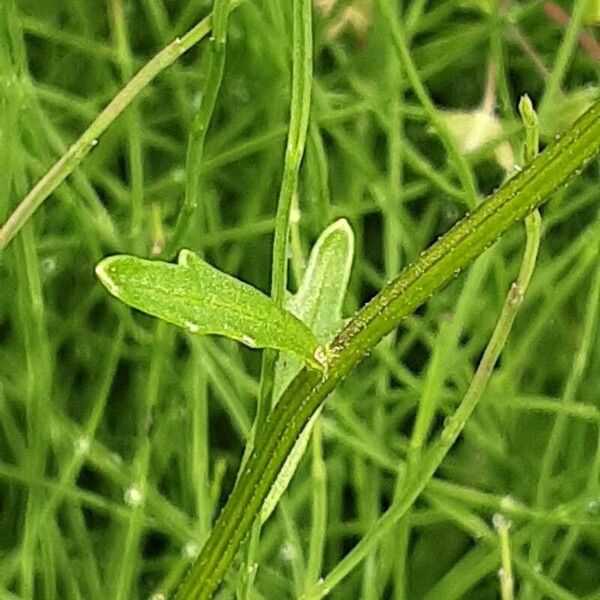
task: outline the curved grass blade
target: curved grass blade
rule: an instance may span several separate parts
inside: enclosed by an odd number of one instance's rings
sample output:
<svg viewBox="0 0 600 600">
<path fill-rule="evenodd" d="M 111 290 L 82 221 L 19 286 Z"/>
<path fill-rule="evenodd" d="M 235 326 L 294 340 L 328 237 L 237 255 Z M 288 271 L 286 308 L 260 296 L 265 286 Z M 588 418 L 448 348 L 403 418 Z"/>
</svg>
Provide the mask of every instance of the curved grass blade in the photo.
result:
<svg viewBox="0 0 600 600">
<path fill-rule="evenodd" d="M 317 342 L 311 330 L 292 314 L 277 307 L 271 299 L 255 288 L 213 267 L 192 252 L 184 249 L 179 253 L 178 264 L 144 259 L 128 255 L 119 255 L 106 258 L 96 265 L 96 275 L 112 295 L 132 307 L 181 327 L 192 333 L 201 335 L 212 334 L 222 335 L 236 340 L 252 348 L 273 348 L 293 354 L 313 368 L 322 370 L 324 366 L 318 361 Z"/>
</svg>

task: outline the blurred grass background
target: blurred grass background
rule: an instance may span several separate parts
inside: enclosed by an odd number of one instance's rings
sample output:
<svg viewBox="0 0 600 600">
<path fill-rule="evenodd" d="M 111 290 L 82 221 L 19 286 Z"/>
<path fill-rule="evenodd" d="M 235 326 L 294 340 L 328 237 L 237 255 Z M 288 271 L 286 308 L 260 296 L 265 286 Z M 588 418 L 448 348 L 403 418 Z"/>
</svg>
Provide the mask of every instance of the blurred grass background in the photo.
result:
<svg viewBox="0 0 600 600">
<path fill-rule="evenodd" d="M 128 252 L 146 256 L 170 234 L 184 195 L 186 136 L 202 96 L 209 55 L 202 41 L 148 87 L 109 128 L 89 157 L 43 206 L 0 258 L 0 598 L 167 598 L 203 542 L 232 485 L 254 414 L 261 355 L 220 338 L 196 339 L 128 309 L 107 295 L 92 275 L 94 266 L 105 254 Z M 593 26 L 583 27 L 596 2 L 564 2 L 561 7 L 574 19 L 567 25 L 557 5 L 538 1 L 319 0 L 314 7 L 315 56 L 312 111 L 300 186 L 291 226 L 292 290 L 316 236 L 337 217 L 348 217 L 357 236 L 356 258 L 346 310 L 348 316 L 463 214 L 472 201 L 406 74 L 414 66 L 459 150 L 479 136 L 466 161 L 481 198 L 501 184 L 506 175 L 495 150 L 519 165 L 523 135 L 516 109 L 519 96 L 527 92 L 538 107 L 546 141 L 563 129 L 597 92 L 599 57 Z M 508 519 L 517 598 L 600 598 L 600 346 L 597 319 L 600 283 L 597 163 L 543 208 L 544 236 L 533 283 L 481 405 L 421 500 L 378 549 L 331 592 L 331 598 L 499 598 L 500 539 L 491 521 L 495 513 Z M 330 398 L 312 444 L 281 505 L 262 532 L 255 583 L 247 579 L 248 565 L 233 569 L 221 597 L 293 598 L 339 562 L 393 499 L 419 402 L 426 395 L 436 399 L 438 427 L 464 394 L 519 265 L 525 233 L 516 227 L 381 345 Z M 211 12 L 205 0 L 49 0 L 5 0 L 0 6 L 0 214 L 1 221 L 133 74 L 162 47 Z M 259 0 L 242 3 L 230 17 L 225 72 L 206 143 L 200 186 L 200 204 L 184 243 L 221 269 L 268 290 L 272 236 L 290 102 L 291 3 Z M 412 63 L 407 66 L 394 47 L 390 10 L 398 20 Z M 474 111 L 484 103 L 491 126 L 486 135 Z M 308 547 L 320 527 L 324 538 Z"/>
</svg>

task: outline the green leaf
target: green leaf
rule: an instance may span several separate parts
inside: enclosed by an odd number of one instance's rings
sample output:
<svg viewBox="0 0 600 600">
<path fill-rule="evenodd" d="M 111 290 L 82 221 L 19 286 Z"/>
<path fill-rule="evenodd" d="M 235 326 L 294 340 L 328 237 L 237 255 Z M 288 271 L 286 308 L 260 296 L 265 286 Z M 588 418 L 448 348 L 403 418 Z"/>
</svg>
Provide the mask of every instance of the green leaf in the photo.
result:
<svg viewBox="0 0 600 600">
<path fill-rule="evenodd" d="M 342 306 L 346 293 L 354 254 L 354 234 L 348 222 L 344 219 L 339 219 L 324 230 L 313 247 L 303 280 L 296 294 L 288 297 L 285 304 L 286 309 L 305 324 L 313 332 L 321 346 L 325 346 L 342 325 Z M 298 360 L 288 356 L 280 356 L 276 367 L 273 396 L 275 404 L 282 393 L 302 367 Z"/>
<path fill-rule="evenodd" d="M 201 335 L 214 334 L 226 336 L 253 348 L 267 347 L 285 351 L 295 355 L 314 368 L 323 370 L 316 339 L 311 330 L 292 314 L 277 307 L 271 299 L 253 287 L 213 267 L 192 252 L 184 249 L 179 253 L 178 264 L 143 259 L 127 255 L 119 255 L 106 258 L 97 265 L 96 274 L 111 294 L 130 306 L 183 328 L 192 333 Z"/>
<path fill-rule="evenodd" d="M 312 249 L 307 269 L 297 294 L 288 298 L 286 308 L 305 323 L 315 334 L 320 344 L 325 345 L 342 325 L 342 306 L 346 293 L 353 259 L 354 245 L 354 235 L 346 219 L 340 219 L 324 230 Z M 267 520 L 287 488 L 307 447 L 313 427 L 321 412 L 319 409 L 312 417 L 298 438 L 261 508 L 260 518 L 263 523 Z M 280 355 L 276 367 L 274 386 L 274 398 L 276 402 L 303 365 L 296 358 Z"/>
</svg>

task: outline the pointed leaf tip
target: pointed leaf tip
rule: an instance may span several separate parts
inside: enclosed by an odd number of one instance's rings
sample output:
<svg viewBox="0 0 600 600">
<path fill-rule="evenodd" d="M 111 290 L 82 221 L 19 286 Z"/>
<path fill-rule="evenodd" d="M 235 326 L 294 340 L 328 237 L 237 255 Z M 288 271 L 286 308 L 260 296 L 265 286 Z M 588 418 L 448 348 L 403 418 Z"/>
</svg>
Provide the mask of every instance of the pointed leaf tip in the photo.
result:
<svg viewBox="0 0 600 600">
<path fill-rule="evenodd" d="M 289 298 L 286 307 L 309 326 L 323 345 L 315 350 L 315 357 L 323 366 L 323 370 L 327 373 L 329 359 L 327 343 L 342 323 L 342 305 L 347 289 L 354 254 L 354 234 L 347 219 L 340 219 L 327 227 L 321 234 L 312 249 L 304 277 L 296 295 Z M 267 520 L 288 486 L 306 449 L 313 426 L 320 413 L 320 409 L 313 416 L 300 435 L 272 487 L 261 509 L 260 518 L 263 523 Z M 284 390 L 301 369 L 300 361 L 293 358 L 285 360 L 280 356 L 276 368 L 273 397 L 277 403 Z"/>
</svg>

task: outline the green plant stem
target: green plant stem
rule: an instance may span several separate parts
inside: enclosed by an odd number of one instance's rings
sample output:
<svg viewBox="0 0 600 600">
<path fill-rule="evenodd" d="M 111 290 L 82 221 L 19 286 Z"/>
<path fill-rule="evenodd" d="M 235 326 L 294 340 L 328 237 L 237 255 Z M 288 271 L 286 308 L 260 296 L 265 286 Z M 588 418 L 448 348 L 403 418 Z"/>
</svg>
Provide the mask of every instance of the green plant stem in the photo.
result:
<svg viewBox="0 0 600 600">
<path fill-rule="evenodd" d="M 141 123 L 140 104 L 138 98 L 132 102 L 129 110 L 125 116 L 127 123 L 128 167 L 131 190 L 131 218 L 129 230 L 132 242 L 132 248 L 135 253 L 143 253 L 144 249 L 143 231 L 144 211 L 144 152 L 141 131 Z M 111 21 L 111 27 L 122 80 L 127 81 L 131 79 L 134 73 L 134 63 L 129 41 L 128 29 L 122 0 L 111 0 L 109 9 Z"/>
<path fill-rule="evenodd" d="M 482 396 L 493 369 L 504 347 L 532 275 L 538 250 L 541 230 L 541 219 L 536 211 L 526 219 L 527 239 L 524 255 L 518 277 L 509 292 L 493 333 L 469 388 L 457 410 L 448 420 L 437 441 L 423 456 L 418 466 L 418 470 L 408 474 L 405 488 L 387 512 L 375 523 L 361 540 L 328 575 L 303 597 L 303 600 L 310 600 L 322 597 L 354 569 L 357 564 L 374 549 L 380 538 L 406 514 L 431 480 L 450 449 L 463 429 Z"/>
<path fill-rule="evenodd" d="M 306 598 L 320 598 L 324 591 L 331 588 L 350 572 L 355 565 L 372 551 L 383 529 L 390 527 L 407 513 L 414 501 L 431 479 L 481 398 L 484 392 L 494 367 L 506 343 L 519 307 L 523 299 L 534 269 L 541 237 L 541 216 L 537 209 L 525 219 L 527 239 L 525 251 L 517 280 L 510 289 L 495 329 L 467 393 L 453 418 L 463 410 L 463 415 L 456 424 L 451 420 L 424 461 L 428 466 L 422 469 L 421 449 L 426 436 L 427 423 L 433 414 L 434 406 L 429 409 L 429 417 L 422 418 L 423 406 L 419 412 L 407 458 L 406 472 L 398 480 L 404 483 L 405 489 L 401 490 L 387 514 L 371 529 L 372 536 L 367 535 L 337 566 L 327 578 L 308 592 Z M 524 97 L 519 106 L 526 129 L 525 159 L 528 163 L 537 155 L 539 142 L 537 118 L 529 97 Z M 508 582 L 512 580 L 512 574 L 502 580 L 503 599 L 507 591 Z M 409 504 L 403 502 L 407 495 L 413 499 Z M 454 429 L 454 433 L 446 438 L 449 427 Z M 425 398 L 421 401 L 432 405 L 432 400 Z M 438 344 L 432 360 L 436 361 Z M 447 329 L 440 335 L 447 336 Z M 388 513 L 393 516 L 387 520 Z"/>
<path fill-rule="evenodd" d="M 210 40 L 211 56 L 200 105 L 192 123 L 188 141 L 186 160 L 186 182 L 184 202 L 178 216 L 174 231 L 165 251 L 165 256 L 173 256 L 181 244 L 182 240 L 189 228 L 193 217 L 198 207 L 198 186 L 202 164 L 205 138 L 214 109 L 224 73 L 226 51 L 226 39 L 228 16 L 230 12 L 231 0 L 216 0 L 214 5 L 212 18 L 213 26 L 213 34 Z"/>
<path fill-rule="evenodd" d="M 6 221 L 0 230 L 0 252 L 5 249 L 22 227 L 44 201 L 73 171 L 82 161 L 96 144 L 100 136 L 154 78 L 194 45 L 207 35 L 211 29 L 211 18 L 207 16 L 181 38 L 177 38 L 151 59 L 121 90 L 73 145 L 59 159 L 24 198 Z"/>
<path fill-rule="evenodd" d="M 324 374 L 306 368 L 294 379 L 270 414 L 239 479 L 207 542 L 186 577 L 176 596 L 179 600 L 210 598 L 222 580 L 232 560 L 251 527 L 263 502 L 296 440 L 310 418 L 329 394 L 369 351 L 402 320 L 488 247 L 504 232 L 538 207 L 554 192 L 562 187 L 600 151 L 600 100 L 578 119 L 567 133 L 553 143 L 529 165 L 422 254 L 418 261 L 406 269 L 353 317 L 327 349 L 330 364 Z M 435 446 L 423 458 L 421 476 L 392 512 L 388 511 L 380 522 L 376 533 L 369 533 L 360 547 L 365 548 L 373 538 L 377 540 L 382 531 L 381 521 L 390 526 L 411 506 L 433 474 L 460 432 L 476 404 L 479 382 L 474 378 L 472 388 L 448 423 Z M 490 341 L 489 353 L 495 349 Z"/>
<path fill-rule="evenodd" d="M 293 0 L 293 46 L 292 85 L 290 119 L 283 169 L 283 176 L 276 211 L 272 259 L 271 288 L 271 297 L 277 306 L 283 306 L 287 285 L 288 239 L 291 206 L 293 197 L 297 190 L 299 168 L 304 153 L 310 112 L 312 77 L 312 26 L 311 5 L 308 0 Z M 271 407 L 271 401 L 274 369 L 277 355 L 274 351 L 266 350 L 263 354 L 259 400 L 256 422 L 256 431 L 259 432 Z"/>
<path fill-rule="evenodd" d="M 278 307 L 283 307 L 287 287 L 290 216 L 293 198 L 297 191 L 299 170 L 305 149 L 310 111 L 312 80 L 312 7 L 311 0 L 293 0 L 292 84 L 290 118 L 283 168 L 283 174 L 276 212 L 272 258 L 271 287 L 271 298 Z M 261 433 L 268 415 L 271 409 L 277 352 L 266 348 L 263 352 L 257 410 L 252 438 L 247 446 L 241 469 L 245 468 L 247 458 Z M 253 528 L 247 550 L 245 575 L 242 580 L 244 598 L 250 598 L 255 574 L 254 559 L 258 546 L 261 525 L 257 522 Z"/>
<path fill-rule="evenodd" d="M 116 579 L 113 597 L 117 600 L 125 600 L 133 595 L 135 577 L 139 568 L 136 559 L 144 526 L 150 462 L 153 441 L 152 430 L 155 409 L 160 396 L 160 384 L 170 348 L 173 331 L 168 329 L 165 322 L 157 321 L 155 328 L 154 338 L 152 342 L 152 354 L 148 367 L 146 384 L 140 392 L 140 410 L 142 417 L 138 434 L 140 441 L 132 461 L 134 478 L 128 490 L 135 490 L 139 495 L 139 502 L 131 502 L 132 509 L 127 523 L 123 524 L 122 560 Z M 127 490 L 124 496 L 127 503 Z"/>
<path fill-rule="evenodd" d="M 525 219 L 527 239 L 526 247 L 518 278 L 511 288 L 493 335 L 483 357 L 466 398 L 475 406 L 482 397 L 495 364 L 507 341 L 517 312 L 530 281 L 535 264 L 541 237 L 541 216 L 537 209 Z M 433 354 L 424 393 L 419 403 L 419 408 L 407 457 L 407 468 L 403 479 L 399 479 L 399 483 L 409 487 L 419 475 L 421 455 L 435 410 L 435 399 L 440 393 L 439 386 L 444 382 L 443 367 L 449 354 L 449 347 L 444 338 L 452 337 L 452 346 L 455 346 L 459 331 L 455 329 L 453 335 L 449 336 L 447 323 L 440 332 Z M 537 156 L 539 148 L 539 132 L 537 116 L 529 97 L 523 96 L 519 104 L 519 108 L 525 128 L 524 160 L 527 165 Z M 512 581 L 512 574 L 501 579 L 501 589 L 504 599 L 506 595 L 508 582 Z M 460 321 L 460 315 L 466 311 L 459 300 L 453 325 Z M 402 498 L 403 491 L 400 487 L 396 501 Z M 474 398 L 467 398 L 474 388 L 476 394 Z M 472 268 L 470 275 L 476 274 L 476 268 Z M 472 292 L 465 297 L 473 297 Z M 507 572 L 504 563 L 502 569 Z M 467 281 L 465 288 L 470 285 Z"/>
<path fill-rule="evenodd" d="M 25 390 L 23 408 L 23 413 L 26 423 L 23 433 L 23 471 L 29 479 L 43 477 L 48 459 L 48 442 L 50 435 L 46 413 L 48 392 L 53 387 L 53 373 L 50 365 L 52 350 L 45 325 L 47 316 L 42 280 L 40 276 L 38 246 L 33 228 L 29 227 L 11 252 L 14 260 L 16 284 L 11 300 L 15 316 L 18 321 L 26 363 L 25 376 L 21 384 Z M 23 499 L 25 503 L 23 528 L 20 537 L 18 561 L 20 577 L 17 586 L 21 597 L 33 597 L 36 590 L 36 576 L 41 562 L 37 533 L 40 528 L 48 526 L 40 518 L 47 494 L 31 486 Z M 18 127 L 13 126 L 22 118 L 18 95 L 4 95 L 0 112 L 13 120 L 2 120 L 8 126 L 2 131 L 4 145 L 13 149 L 13 156 L 3 156 L 7 160 L 2 164 L 3 178 L 3 190 L 9 197 L 13 189 L 17 194 L 25 192 L 27 179 Z M 15 3 L 7 2 L 0 9 L 0 31 L 5 28 L 12 34 L 7 45 L 0 52 L 0 79 L 21 78 L 26 70 L 26 58 Z M 13 61 L 6 61 L 4 55 L 7 51 L 14 57 Z"/>
<path fill-rule="evenodd" d="M 312 454 L 311 476 L 312 480 L 311 524 L 305 581 L 305 589 L 317 581 L 321 572 L 326 540 L 327 522 L 327 471 L 323 455 L 323 430 L 321 422 L 317 419 L 311 436 Z"/>
<path fill-rule="evenodd" d="M 554 64 L 544 89 L 544 93 L 539 105 L 539 113 L 543 118 L 550 104 L 556 100 L 560 93 L 560 87 L 567 71 L 568 65 L 577 47 L 579 33 L 582 25 L 585 10 L 592 0 L 578 0 L 573 3 L 570 20 L 560 45 L 556 53 Z"/>
<path fill-rule="evenodd" d="M 123 327 L 118 327 L 110 354 L 104 379 L 99 389 L 97 402 L 92 403 L 93 408 L 87 422 L 82 428 L 82 434 L 74 445 L 75 451 L 62 468 L 58 486 L 49 492 L 40 515 L 35 532 L 37 537 L 41 523 L 46 523 L 52 518 L 56 510 L 65 499 L 67 491 L 84 463 L 90 442 L 94 437 L 101 420 L 109 393 L 111 381 L 115 371 L 118 360 L 118 353 L 121 349 L 123 338 Z"/>
<path fill-rule="evenodd" d="M 403 30 L 396 15 L 390 3 L 379 0 L 379 6 L 391 30 L 392 40 L 404 73 L 409 81 L 411 86 L 422 105 L 427 116 L 443 144 L 455 168 L 461 183 L 466 193 L 466 202 L 468 207 L 472 209 L 478 204 L 479 195 L 473 174 L 467 160 L 460 152 L 443 119 L 430 97 L 420 77 L 410 52 L 406 34 Z"/>
<path fill-rule="evenodd" d="M 594 342 L 597 337 L 597 326 L 600 301 L 600 269 L 598 266 L 593 275 L 588 298 L 580 345 L 573 362 L 561 400 L 563 406 L 573 406 L 576 402 L 576 396 L 580 387 L 594 347 Z M 560 458 L 560 446 L 568 435 L 569 417 L 568 412 L 559 412 L 556 417 L 541 461 L 541 466 L 535 501 L 535 507 L 542 511 L 552 504 L 551 499 L 551 493 L 554 473 Z M 538 563 L 545 547 L 552 542 L 546 532 L 545 534 L 534 536 L 528 556 L 529 565 L 534 565 Z M 540 597 L 529 590 L 529 598 L 535 598 Z M 600 246 L 597 241 L 596 247 Z"/>
</svg>

